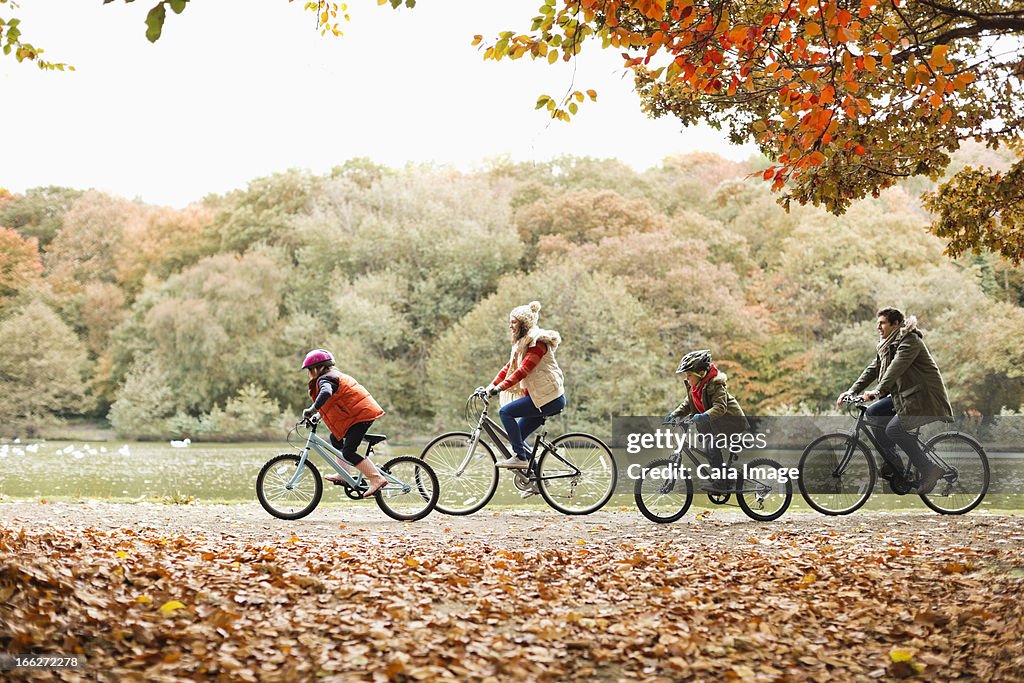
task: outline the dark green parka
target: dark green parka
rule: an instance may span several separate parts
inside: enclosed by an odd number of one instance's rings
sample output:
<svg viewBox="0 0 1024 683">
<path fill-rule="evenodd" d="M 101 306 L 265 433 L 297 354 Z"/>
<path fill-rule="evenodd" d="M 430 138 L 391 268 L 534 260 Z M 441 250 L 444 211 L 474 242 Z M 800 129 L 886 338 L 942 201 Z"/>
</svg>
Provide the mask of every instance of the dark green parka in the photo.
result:
<svg viewBox="0 0 1024 683">
<path fill-rule="evenodd" d="M 882 359 L 877 351 L 875 359 L 848 390 L 852 394 L 858 394 L 878 378 L 877 391 L 881 397 L 892 396 L 895 410 L 905 428 L 912 429 L 937 420 L 952 422 L 952 410 L 940 371 L 923 340 L 923 334 L 917 327 L 917 318 L 909 316 L 895 339 L 883 349 L 887 356 L 883 377 L 879 378 L 879 368 L 883 366 Z"/>
<path fill-rule="evenodd" d="M 714 431 L 721 432 L 740 432 L 748 430 L 748 424 L 745 415 L 736 398 L 727 391 L 727 375 L 719 371 L 716 375 L 706 382 L 701 392 L 701 397 L 706 413 L 711 419 L 711 426 Z M 679 406 L 670 414 L 674 417 L 690 416 L 698 412 L 691 399 L 691 385 L 684 379 L 686 390 L 685 396 Z"/>
</svg>

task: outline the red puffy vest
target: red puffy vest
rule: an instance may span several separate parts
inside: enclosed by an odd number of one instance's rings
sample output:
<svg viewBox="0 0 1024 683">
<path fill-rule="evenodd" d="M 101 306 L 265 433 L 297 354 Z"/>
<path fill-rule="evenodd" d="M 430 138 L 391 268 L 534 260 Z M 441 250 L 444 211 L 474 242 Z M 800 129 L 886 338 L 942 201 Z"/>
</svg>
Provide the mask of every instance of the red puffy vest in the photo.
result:
<svg viewBox="0 0 1024 683">
<path fill-rule="evenodd" d="M 336 439 L 342 439 L 353 424 L 376 419 L 386 414 L 364 387 L 353 378 L 333 368 L 326 373 L 309 381 L 308 386 L 310 396 L 313 401 L 318 394 L 318 380 L 325 376 L 337 385 L 333 394 L 319 410 L 320 418 L 328 427 Z"/>
</svg>

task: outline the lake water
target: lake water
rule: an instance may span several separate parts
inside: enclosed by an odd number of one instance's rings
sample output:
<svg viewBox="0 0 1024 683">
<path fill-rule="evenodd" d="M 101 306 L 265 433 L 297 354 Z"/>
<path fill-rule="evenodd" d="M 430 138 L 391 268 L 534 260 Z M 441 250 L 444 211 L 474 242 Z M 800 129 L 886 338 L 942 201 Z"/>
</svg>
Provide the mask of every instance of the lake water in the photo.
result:
<svg viewBox="0 0 1024 683">
<path fill-rule="evenodd" d="M 286 443 L 214 444 L 195 443 L 187 448 L 173 448 L 166 442 L 125 443 L 121 442 L 92 443 L 52 441 L 33 444 L 0 444 L 0 500 L 72 500 L 96 498 L 118 501 L 209 502 L 255 502 L 255 479 L 262 465 L 274 455 L 293 451 Z M 982 509 L 1023 509 L 1024 505 L 1024 458 L 1019 454 L 994 453 L 990 455 L 993 485 Z M 878 485 L 866 509 L 925 509 L 918 497 L 886 494 Z M 523 502 L 507 474 L 503 474 L 492 506 L 513 505 L 546 506 L 538 495 Z M 632 481 L 626 475 L 627 460 L 619 460 L 619 489 L 608 505 L 633 510 Z M 421 446 L 391 446 L 374 456 L 379 464 L 396 455 L 419 455 Z M 340 487 L 326 485 L 323 503 L 349 503 Z M 769 454 L 786 466 L 795 466 L 799 453 L 794 451 Z M 794 490 L 793 508 L 805 508 L 798 491 Z M 694 506 L 707 506 L 706 497 L 695 496 Z M 327 465 L 314 456 L 322 475 L 328 473 Z"/>
</svg>

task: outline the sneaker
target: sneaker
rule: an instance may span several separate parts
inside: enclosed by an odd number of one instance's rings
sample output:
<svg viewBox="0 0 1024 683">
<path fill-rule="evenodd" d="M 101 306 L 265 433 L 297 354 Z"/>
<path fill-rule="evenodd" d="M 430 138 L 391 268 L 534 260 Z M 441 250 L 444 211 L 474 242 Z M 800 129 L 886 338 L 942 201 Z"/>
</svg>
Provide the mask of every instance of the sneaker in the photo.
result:
<svg viewBox="0 0 1024 683">
<path fill-rule="evenodd" d="M 917 493 L 922 494 L 928 494 L 934 489 L 936 485 L 945 475 L 945 470 L 937 466 L 932 466 L 929 470 L 920 477 L 917 484 Z"/>
<path fill-rule="evenodd" d="M 523 469 L 529 469 L 529 460 L 516 456 L 512 456 L 496 463 L 496 467 L 500 468 Z"/>
<path fill-rule="evenodd" d="M 525 499 L 540 493 L 539 489 L 536 483 L 533 483 L 530 488 L 520 492 L 521 498 Z"/>
</svg>

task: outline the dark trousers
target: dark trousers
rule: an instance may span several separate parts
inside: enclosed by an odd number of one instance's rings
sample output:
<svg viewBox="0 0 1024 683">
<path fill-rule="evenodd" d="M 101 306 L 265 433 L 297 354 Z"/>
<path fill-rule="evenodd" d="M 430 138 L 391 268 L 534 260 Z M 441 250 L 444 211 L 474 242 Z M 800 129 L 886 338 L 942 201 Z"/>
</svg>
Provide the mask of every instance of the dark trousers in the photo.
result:
<svg viewBox="0 0 1024 683">
<path fill-rule="evenodd" d="M 330 441 L 333 447 L 341 452 L 345 460 L 349 463 L 355 466 L 362 462 L 365 459 L 357 452 L 359 445 L 373 423 L 373 420 L 353 424 L 345 434 L 342 440 L 337 439 L 332 433 L 330 437 Z"/>
<path fill-rule="evenodd" d="M 879 444 L 884 448 L 894 451 L 897 444 L 906 452 L 912 462 L 919 471 L 923 472 L 931 466 L 929 461 L 923 452 L 916 436 L 905 429 L 896 411 L 891 397 L 885 397 L 873 403 L 866 410 L 867 422 Z"/>
<path fill-rule="evenodd" d="M 705 453 L 708 459 L 709 465 L 712 469 L 721 469 L 724 465 L 724 460 L 722 451 L 718 446 L 712 445 L 706 449 Z M 711 425 L 710 420 L 696 424 L 697 431 L 702 434 L 708 434 L 716 436 Z"/>
<path fill-rule="evenodd" d="M 499 416 L 507 435 L 514 454 L 523 459 L 527 459 L 530 453 L 523 441 L 542 424 L 542 417 L 549 417 L 563 410 L 567 402 L 564 394 L 538 409 L 529 396 L 518 399 L 507 404 L 500 409 Z"/>
</svg>

